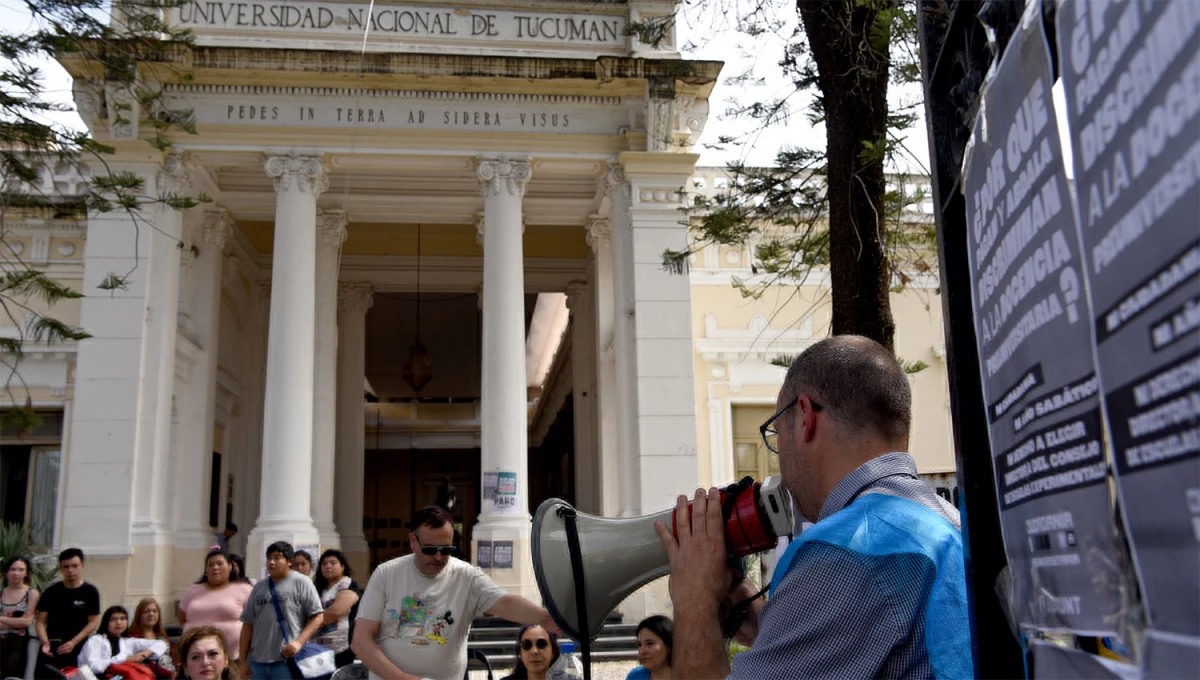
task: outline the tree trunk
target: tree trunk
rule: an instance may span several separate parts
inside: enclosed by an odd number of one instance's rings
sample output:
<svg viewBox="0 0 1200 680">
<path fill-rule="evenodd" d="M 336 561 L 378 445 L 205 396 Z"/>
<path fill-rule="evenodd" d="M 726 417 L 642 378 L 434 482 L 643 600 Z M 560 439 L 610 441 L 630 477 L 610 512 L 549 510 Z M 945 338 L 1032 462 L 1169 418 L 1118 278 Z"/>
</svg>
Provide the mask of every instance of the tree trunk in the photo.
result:
<svg viewBox="0 0 1200 680">
<path fill-rule="evenodd" d="M 885 1 L 861 3 L 850 0 L 796 0 L 812 56 L 817 66 L 827 132 L 828 212 L 833 334 L 854 334 L 866 336 L 893 350 L 894 325 L 889 302 L 890 273 L 883 220 L 885 184 L 882 154 L 865 162 L 860 158 L 865 142 L 877 144 L 886 139 L 887 127 L 888 45 L 879 50 L 868 39 L 868 32 L 879 12 L 871 5 L 885 5 Z"/>
</svg>

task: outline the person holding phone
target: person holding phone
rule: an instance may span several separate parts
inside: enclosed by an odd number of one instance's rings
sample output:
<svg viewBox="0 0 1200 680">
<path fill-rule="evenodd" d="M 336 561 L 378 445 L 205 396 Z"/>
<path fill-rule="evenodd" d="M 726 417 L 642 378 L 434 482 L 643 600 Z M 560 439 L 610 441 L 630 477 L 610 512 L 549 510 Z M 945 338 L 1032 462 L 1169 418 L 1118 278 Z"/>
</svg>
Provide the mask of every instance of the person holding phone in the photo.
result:
<svg viewBox="0 0 1200 680">
<path fill-rule="evenodd" d="M 78 657 L 81 645 L 97 628 L 100 618 L 100 594 L 96 588 L 83 580 L 85 558 L 81 549 L 69 548 L 59 554 L 59 571 L 62 580 L 47 587 L 37 604 L 36 628 L 41 644 L 41 665 L 59 669 L 78 666 Z"/>
</svg>

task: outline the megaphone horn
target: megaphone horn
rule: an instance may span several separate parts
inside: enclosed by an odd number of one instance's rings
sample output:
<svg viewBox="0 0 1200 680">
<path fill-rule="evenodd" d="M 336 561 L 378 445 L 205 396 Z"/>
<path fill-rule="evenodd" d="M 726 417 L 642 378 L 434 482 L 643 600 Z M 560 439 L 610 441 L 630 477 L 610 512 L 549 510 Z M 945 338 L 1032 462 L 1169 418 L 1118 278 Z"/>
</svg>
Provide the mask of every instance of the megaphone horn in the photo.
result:
<svg viewBox="0 0 1200 680">
<path fill-rule="evenodd" d="M 579 512 L 563 499 L 550 499 L 540 505 L 534 516 L 532 531 L 532 553 L 535 576 L 544 604 L 564 633 L 577 640 L 594 639 L 599 633 L 607 616 L 630 594 L 642 586 L 669 573 L 669 559 L 654 526 L 656 521 L 662 521 L 675 531 L 673 508 L 642 517 L 621 519 L 598 517 Z M 793 524 L 791 505 L 777 475 L 760 484 L 749 477 L 720 490 L 727 549 L 729 556 L 741 557 L 773 548 L 779 537 L 791 535 Z"/>
</svg>

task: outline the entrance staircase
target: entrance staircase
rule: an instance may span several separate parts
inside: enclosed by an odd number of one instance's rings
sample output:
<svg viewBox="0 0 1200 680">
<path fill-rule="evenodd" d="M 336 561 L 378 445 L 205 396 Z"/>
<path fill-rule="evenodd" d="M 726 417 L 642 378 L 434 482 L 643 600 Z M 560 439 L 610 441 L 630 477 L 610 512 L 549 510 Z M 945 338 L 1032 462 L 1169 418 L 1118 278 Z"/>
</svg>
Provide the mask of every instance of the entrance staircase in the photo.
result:
<svg viewBox="0 0 1200 680">
<path fill-rule="evenodd" d="M 497 618 L 477 618 L 473 623 L 468 640 L 468 649 L 481 651 L 486 655 L 494 669 L 512 669 L 515 664 L 515 652 L 517 636 L 521 626 Z M 592 662 L 637 660 L 636 624 L 624 623 L 620 614 L 612 614 L 607 619 L 598 637 L 591 645 Z M 497 673 L 496 677 L 502 677 L 502 673 Z M 473 663 L 472 668 L 478 668 Z"/>
</svg>

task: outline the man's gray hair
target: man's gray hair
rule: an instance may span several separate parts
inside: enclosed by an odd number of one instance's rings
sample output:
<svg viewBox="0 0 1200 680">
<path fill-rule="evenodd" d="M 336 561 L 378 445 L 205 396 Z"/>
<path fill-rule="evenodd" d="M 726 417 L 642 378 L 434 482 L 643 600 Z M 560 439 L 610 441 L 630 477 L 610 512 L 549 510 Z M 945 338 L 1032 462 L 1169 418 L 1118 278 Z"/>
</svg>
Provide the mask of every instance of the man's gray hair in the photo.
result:
<svg viewBox="0 0 1200 680">
<path fill-rule="evenodd" d="M 785 402 L 803 394 L 818 402 L 828 414 L 851 432 L 874 431 L 893 443 L 907 442 L 911 423 L 911 389 L 906 375 L 893 354 L 877 342 L 861 336 L 842 335 L 825 339 L 809 347 L 794 360 L 787 373 L 782 390 Z"/>
</svg>

